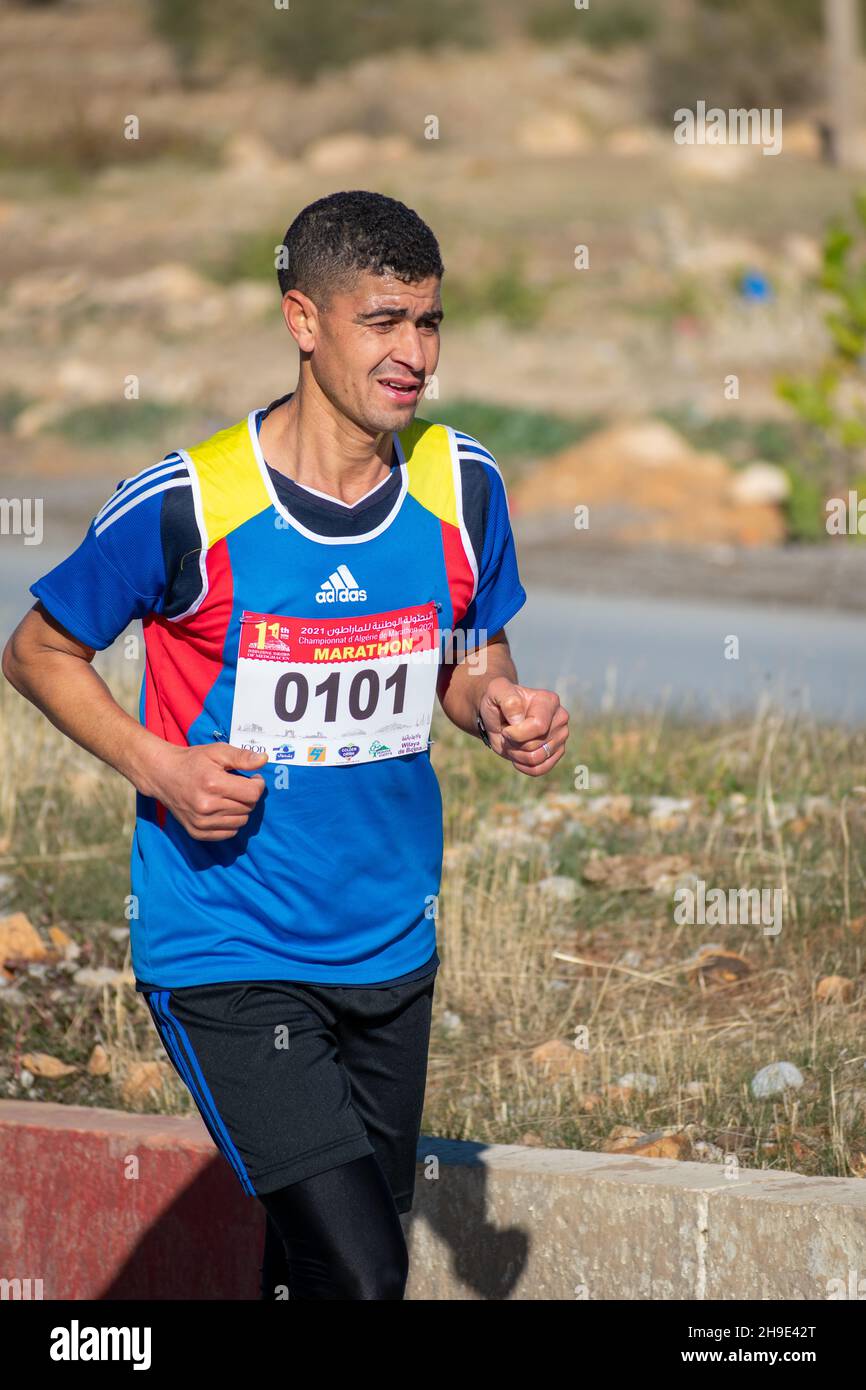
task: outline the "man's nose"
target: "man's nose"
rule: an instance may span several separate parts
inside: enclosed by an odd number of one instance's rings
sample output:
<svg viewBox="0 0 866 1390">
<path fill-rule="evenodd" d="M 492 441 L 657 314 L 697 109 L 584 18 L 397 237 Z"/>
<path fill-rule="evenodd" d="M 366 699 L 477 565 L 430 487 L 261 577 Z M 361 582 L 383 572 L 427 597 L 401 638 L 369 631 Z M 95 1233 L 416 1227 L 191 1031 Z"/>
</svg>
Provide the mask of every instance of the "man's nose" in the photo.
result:
<svg viewBox="0 0 866 1390">
<path fill-rule="evenodd" d="M 426 361 L 423 341 L 419 332 L 415 325 L 409 322 L 402 322 L 397 331 L 397 337 L 390 354 L 394 359 L 413 371 L 420 373 L 425 369 Z"/>
</svg>

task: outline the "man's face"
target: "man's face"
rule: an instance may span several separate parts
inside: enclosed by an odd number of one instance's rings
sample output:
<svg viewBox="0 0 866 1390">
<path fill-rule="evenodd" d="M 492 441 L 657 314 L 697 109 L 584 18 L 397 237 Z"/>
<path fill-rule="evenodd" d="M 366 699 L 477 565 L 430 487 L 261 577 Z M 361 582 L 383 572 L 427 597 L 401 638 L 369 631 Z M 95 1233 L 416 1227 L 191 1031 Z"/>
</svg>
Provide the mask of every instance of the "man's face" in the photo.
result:
<svg viewBox="0 0 866 1390">
<path fill-rule="evenodd" d="M 351 290 L 333 294 L 328 309 L 318 311 L 314 347 L 310 359 L 314 378 L 325 395 L 344 415 L 372 434 L 401 430 L 411 423 L 426 379 L 436 370 L 439 354 L 439 324 L 442 317 L 439 277 L 431 277 L 409 285 L 389 276 L 365 272 L 359 276 Z"/>
</svg>

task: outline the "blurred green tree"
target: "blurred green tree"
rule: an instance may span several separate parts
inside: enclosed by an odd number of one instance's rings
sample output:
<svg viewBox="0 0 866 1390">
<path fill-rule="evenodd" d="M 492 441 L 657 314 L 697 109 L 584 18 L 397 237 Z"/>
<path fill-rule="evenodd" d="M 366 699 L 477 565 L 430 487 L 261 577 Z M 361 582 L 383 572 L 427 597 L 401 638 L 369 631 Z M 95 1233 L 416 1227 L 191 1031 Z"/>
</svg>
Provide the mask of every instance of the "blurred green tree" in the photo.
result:
<svg viewBox="0 0 866 1390">
<path fill-rule="evenodd" d="M 785 375 L 776 382 L 779 396 L 790 404 L 807 429 L 813 461 L 821 486 L 837 495 L 852 487 L 866 492 L 866 310 L 866 190 L 854 196 L 855 232 L 837 220 L 830 225 L 824 237 L 821 268 L 814 286 L 828 297 L 829 305 L 823 318 L 831 336 L 828 351 L 813 373 L 806 375 Z"/>
</svg>

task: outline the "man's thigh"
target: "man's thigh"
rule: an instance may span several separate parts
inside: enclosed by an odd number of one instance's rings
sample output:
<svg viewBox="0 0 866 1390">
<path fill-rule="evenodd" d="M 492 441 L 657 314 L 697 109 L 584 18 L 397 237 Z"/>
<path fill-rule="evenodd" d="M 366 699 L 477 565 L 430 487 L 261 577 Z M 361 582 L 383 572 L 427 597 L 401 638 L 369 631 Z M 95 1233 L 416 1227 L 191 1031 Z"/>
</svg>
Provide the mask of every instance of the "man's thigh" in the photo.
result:
<svg viewBox="0 0 866 1390">
<path fill-rule="evenodd" d="M 173 1064 L 188 1088 L 213 1139 L 249 1195 L 262 1195 L 375 1151 L 356 1107 L 348 1073 L 341 1059 L 336 1033 L 337 1019 L 326 998 L 314 997 L 298 984 L 264 981 L 155 991 L 147 996 L 152 1017 Z"/>
<path fill-rule="evenodd" d="M 404 1213 L 411 1208 L 416 1178 L 416 1154 L 423 1110 L 427 1071 L 433 997 L 436 973 L 423 979 L 384 989 L 342 989 L 335 1010 L 338 1016 L 335 1031 L 341 1061 L 350 1079 L 353 1107 L 360 1118 L 393 1193 L 398 1212 Z"/>
</svg>

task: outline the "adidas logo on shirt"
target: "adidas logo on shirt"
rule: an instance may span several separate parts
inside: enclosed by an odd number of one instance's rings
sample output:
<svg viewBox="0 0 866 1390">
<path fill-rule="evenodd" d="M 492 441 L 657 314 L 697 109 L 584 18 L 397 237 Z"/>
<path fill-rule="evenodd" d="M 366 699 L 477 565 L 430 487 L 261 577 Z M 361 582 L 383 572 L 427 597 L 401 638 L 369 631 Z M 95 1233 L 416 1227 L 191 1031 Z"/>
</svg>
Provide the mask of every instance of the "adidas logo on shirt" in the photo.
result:
<svg viewBox="0 0 866 1390">
<path fill-rule="evenodd" d="M 341 564 L 324 582 L 316 595 L 316 603 L 331 603 L 351 601 L 364 601 L 367 597 L 367 591 L 359 586 L 351 572 L 345 564 Z"/>
</svg>

